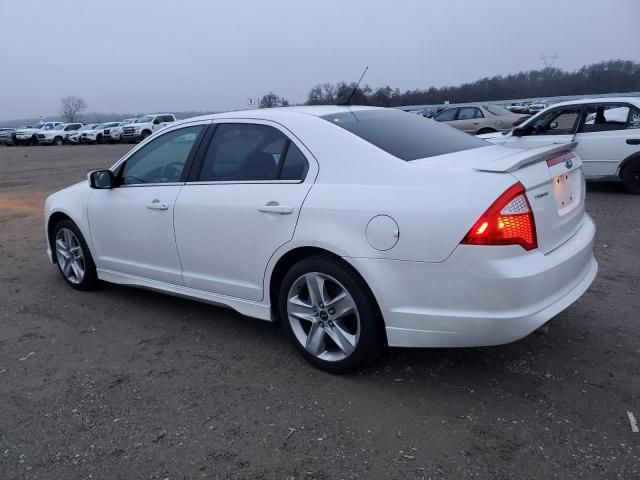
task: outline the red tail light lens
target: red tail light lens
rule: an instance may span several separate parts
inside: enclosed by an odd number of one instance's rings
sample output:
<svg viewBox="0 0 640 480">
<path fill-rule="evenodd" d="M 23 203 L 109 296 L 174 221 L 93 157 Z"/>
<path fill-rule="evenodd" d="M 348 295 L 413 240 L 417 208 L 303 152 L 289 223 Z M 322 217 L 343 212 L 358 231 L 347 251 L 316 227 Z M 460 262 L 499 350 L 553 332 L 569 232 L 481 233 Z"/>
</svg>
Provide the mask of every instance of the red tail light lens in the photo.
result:
<svg viewBox="0 0 640 480">
<path fill-rule="evenodd" d="M 525 116 L 518 119 L 512 123 L 512 126 L 516 127 L 523 123 L 523 122 L 529 118 L 529 116 Z"/>
<path fill-rule="evenodd" d="M 505 191 L 476 222 L 461 243 L 476 245 L 519 245 L 529 251 L 537 248 L 537 239 L 533 214 L 525 193 L 525 189 L 521 183 L 517 183 Z"/>
</svg>

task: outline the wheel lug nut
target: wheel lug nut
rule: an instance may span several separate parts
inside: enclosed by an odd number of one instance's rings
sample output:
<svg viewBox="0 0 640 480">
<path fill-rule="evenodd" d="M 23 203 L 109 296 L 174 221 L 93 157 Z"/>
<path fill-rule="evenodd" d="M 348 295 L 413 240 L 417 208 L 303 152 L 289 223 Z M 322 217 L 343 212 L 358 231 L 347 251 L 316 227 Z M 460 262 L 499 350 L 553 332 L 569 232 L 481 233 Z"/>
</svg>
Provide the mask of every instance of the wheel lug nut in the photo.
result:
<svg viewBox="0 0 640 480">
<path fill-rule="evenodd" d="M 329 314 L 333 315 L 335 312 L 336 311 L 332 308 L 331 308 L 328 310 Z"/>
</svg>

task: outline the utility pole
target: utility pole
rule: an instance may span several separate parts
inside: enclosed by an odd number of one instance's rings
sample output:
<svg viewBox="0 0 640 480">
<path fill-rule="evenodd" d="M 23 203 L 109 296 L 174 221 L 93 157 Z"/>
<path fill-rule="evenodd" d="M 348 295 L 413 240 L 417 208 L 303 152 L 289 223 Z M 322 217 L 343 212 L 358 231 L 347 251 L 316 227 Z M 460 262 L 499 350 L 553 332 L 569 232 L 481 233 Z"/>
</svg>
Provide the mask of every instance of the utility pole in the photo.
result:
<svg viewBox="0 0 640 480">
<path fill-rule="evenodd" d="M 540 58 L 543 62 L 545 66 L 545 68 L 552 68 L 556 61 L 560 58 L 557 54 L 553 55 L 545 55 L 543 54 Z"/>
</svg>

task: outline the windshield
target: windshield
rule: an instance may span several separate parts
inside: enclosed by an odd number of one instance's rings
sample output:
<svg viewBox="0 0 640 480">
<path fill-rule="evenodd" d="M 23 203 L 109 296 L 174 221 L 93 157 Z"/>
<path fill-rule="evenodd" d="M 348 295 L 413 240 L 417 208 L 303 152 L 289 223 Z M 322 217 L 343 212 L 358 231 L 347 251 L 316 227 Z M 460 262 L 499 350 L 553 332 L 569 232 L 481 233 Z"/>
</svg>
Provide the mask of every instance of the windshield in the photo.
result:
<svg viewBox="0 0 640 480">
<path fill-rule="evenodd" d="M 63 130 L 66 126 L 66 124 L 62 123 L 64 124 L 60 124 L 53 127 L 53 130 Z"/>
<path fill-rule="evenodd" d="M 485 108 L 485 109 L 494 115 L 498 116 L 507 115 L 512 115 L 512 112 L 500 106 L 491 104 L 490 104 L 482 106 Z"/>
<path fill-rule="evenodd" d="M 109 124 L 104 123 L 103 124 L 99 124 L 94 127 L 93 129 L 96 130 L 102 129 L 106 127 Z"/>
<path fill-rule="evenodd" d="M 135 123 L 148 123 L 152 121 L 153 117 L 154 116 L 148 115 L 147 115 L 137 119 Z"/>
<path fill-rule="evenodd" d="M 325 120 L 354 134 L 390 154 L 406 161 L 446 154 L 471 149 L 488 146 L 488 143 L 444 124 L 416 115 L 392 109 L 385 109 L 375 110 L 371 109 L 342 112 L 320 117 Z"/>
</svg>

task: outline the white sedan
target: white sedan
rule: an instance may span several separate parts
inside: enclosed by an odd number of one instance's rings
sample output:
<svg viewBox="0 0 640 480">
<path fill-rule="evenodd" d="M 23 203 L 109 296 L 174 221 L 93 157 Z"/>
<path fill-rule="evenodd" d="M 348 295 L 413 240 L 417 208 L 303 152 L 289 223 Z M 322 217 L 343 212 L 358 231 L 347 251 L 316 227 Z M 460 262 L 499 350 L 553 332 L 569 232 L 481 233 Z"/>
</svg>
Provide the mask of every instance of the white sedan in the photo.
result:
<svg viewBox="0 0 640 480">
<path fill-rule="evenodd" d="M 107 170 L 92 172 L 87 180 L 51 195 L 44 204 L 48 253 L 68 284 L 79 290 L 92 289 L 100 280 L 152 289 L 233 308 L 243 314 L 265 320 L 279 320 L 298 351 L 313 365 L 331 372 L 345 372 L 358 368 L 384 345 L 411 347 L 460 347 L 502 344 L 520 339 L 539 328 L 578 299 L 592 283 L 598 269 L 592 251 L 595 228 L 584 207 L 584 179 L 580 159 L 565 145 L 523 151 L 496 146 L 429 119 L 392 109 L 326 106 L 259 110 L 211 115 L 178 122 L 149 137 Z"/>
<path fill-rule="evenodd" d="M 622 181 L 629 193 L 640 194 L 640 98 L 626 97 L 615 98 L 606 97 L 577 100 L 559 103 L 539 113 L 518 127 L 503 134 L 480 135 L 479 137 L 496 144 L 517 148 L 536 148 L 542 145 L 547 145 L 577 142 L 575 152 L 583 161 L 585 175 L 587 180 L 607 181 Z"/>
</svg>

